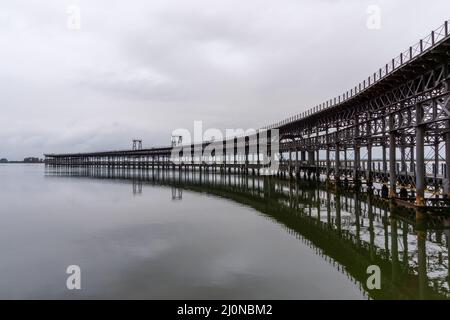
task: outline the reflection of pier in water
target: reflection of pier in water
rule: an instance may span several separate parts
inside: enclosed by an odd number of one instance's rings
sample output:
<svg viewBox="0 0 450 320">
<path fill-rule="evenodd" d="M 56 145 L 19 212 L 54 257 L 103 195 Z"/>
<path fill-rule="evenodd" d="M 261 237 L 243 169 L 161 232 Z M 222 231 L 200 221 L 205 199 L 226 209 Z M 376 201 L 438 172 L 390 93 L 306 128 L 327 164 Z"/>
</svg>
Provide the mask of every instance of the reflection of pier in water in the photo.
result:
<svg viewBox="0 0 450 320">
<path fill-rule="evenodd" d="M 172 200 L 182 200 L 182 189 L 178 187 L 172 187 Z"/>
<path fill-rule="evenodd" d="M 186 171 L 164 171 L 93 168 L 66 168 L 48 168 L 47 176 L 63 176 L 111 179 L 124 183 L 136 183 L 143 185 L 158 185 L 171 187 L 173 199 L 182 196 L 181 189 L 211 194 L 236 201 L 254 208 L 269 218 L 283 225 L 289 233 L 295 236 L 360 286 L 372 298 L 401 299 L 441 298 L 450 298 L 449 285 L 449 237 L 450 219 L 440 216 L 422 215 L 418 212 L 396 206 L 389 202 L 366 194 L 346 191 L 333 192 L 324 184 L 306 181 L 289 181 L 263 177 L 232 175 L 225 176 Z M 380 266 L 382 277 L 381 290 L 366 290 L 367 267 L 374 264 Z"/>
<path fill-rule="evenodd" d="M 142 181 L 140 180 L 134 179 L 132 180 L 133 188 L 133 193 L 134 195 L 138 195 L 142 194 Z"/>
</svg>

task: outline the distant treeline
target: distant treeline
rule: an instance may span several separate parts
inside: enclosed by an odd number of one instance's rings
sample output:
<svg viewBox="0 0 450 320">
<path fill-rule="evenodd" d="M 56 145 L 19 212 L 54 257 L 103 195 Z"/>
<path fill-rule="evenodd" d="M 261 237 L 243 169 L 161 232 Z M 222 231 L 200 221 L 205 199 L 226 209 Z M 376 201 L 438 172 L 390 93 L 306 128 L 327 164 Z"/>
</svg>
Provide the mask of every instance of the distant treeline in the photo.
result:
<svg viewBox="0 0 450 320">
<path fill-rule="evenodd" d="M 0 161 L 0 163 L 42 163 L 45 161 L 42 159 L 40 159 L 36 157 L 26 157 L 28 158 L 24 158 L 23 161 L 9 161 L 9 160 L 5 158 L 1 158 Z"/>
</svg>

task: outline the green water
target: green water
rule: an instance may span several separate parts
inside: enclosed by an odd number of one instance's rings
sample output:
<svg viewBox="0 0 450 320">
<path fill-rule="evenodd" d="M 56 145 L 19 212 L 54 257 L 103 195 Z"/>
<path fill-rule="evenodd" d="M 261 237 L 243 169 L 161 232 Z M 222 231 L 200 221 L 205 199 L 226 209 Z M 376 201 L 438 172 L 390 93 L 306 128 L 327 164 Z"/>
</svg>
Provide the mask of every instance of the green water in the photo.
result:
<svg viewBox="0 0 450 320">
<path fill-rule="evenodd" d="M 46 168 L 42 165 L 0 165 L 1 209 L 0 240 L 0 298 L 11 299 L 19 298 L 40 299 L 55 298 L 196 299 L 430 299 L 450 297 L 448 271 L 449 219 L 434 218 L 418 223 L 414 212 L 392 207 L 389 203 L 361 194 L 345 191 L 333 192 L 324 185 L 311 182 L 291 182 L 259 177 L 207 175 L 189 172 L 167 172 Z M 79 265 L 81 272 L 81 290 L 67 290 L 65 269 L 70 265 Z M 367 268 L 371 265 L 379 266 L 381 272 L 380 289 L 369 289 Z"/>
</svg>

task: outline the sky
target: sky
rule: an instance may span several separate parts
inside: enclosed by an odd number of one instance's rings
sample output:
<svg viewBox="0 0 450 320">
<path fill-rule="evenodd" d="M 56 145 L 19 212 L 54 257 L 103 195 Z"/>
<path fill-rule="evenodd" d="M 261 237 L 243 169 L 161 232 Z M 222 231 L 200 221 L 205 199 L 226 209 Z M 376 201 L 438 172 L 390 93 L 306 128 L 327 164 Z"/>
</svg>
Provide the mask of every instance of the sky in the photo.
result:
<svg viewBox="0 0 450 320">
<path fill-rule="evenodd" d="M 298 113 L 349 90 L 407 48 L 449 19 L 450 0 L 392 0 L 376 1 L 354 0 L 131 0 L 2 0 L 0 4 L 0 158 L 19 160 L 29 156 L 42 157 L 43 153 L 129 149 L 133 138 L 142 138 L 144 147 L 168 145 L 173 131 L 183 128 L 193 131 L 195 121 L 203 121 L 203 129 L 214 128 L 221 130 L 259 128 Z"/>
</svg>

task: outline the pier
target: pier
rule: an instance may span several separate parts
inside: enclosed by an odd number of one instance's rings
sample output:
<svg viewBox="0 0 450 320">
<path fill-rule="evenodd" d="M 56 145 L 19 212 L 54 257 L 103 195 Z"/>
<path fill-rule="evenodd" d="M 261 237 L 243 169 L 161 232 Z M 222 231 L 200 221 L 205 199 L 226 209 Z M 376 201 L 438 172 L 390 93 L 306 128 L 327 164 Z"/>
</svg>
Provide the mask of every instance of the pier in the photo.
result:
<svg viewBox="0 0 450 320">
<path fill-rule="evenodd" d="M 269 171 L 270 175 L 288 179 L 323 179 L 334 185 L 362 188 L 369 193 L 378 193 L 381 198 L 391 199 L 401 205 L 432 210 L 437 208 L 445 213 L 450 212 L 450 44 L 449 20 L 415 44 L 408 48 L 351 89 L 336 97 L 328 100 L 301 113 L 262 128 L 254 134 L 235 137 L 221 141 L 211 141 L 183 146 L 182 152 L 174 152 L 175 146 L 143 148 L 134 145 L 134 149 L 83 153 L 45 153 L 46 166 L 95 167 L 110 169 L 189 170 L 204 173 L 259 175 L 270 166 L 264 161 L 268 159 L 279 162 L 276 171 Z M 270 146 L 275 136 L 280 148 L 274 155 Z M 214 152 L 204 154 L 207 149 Z"/>
</svg>

